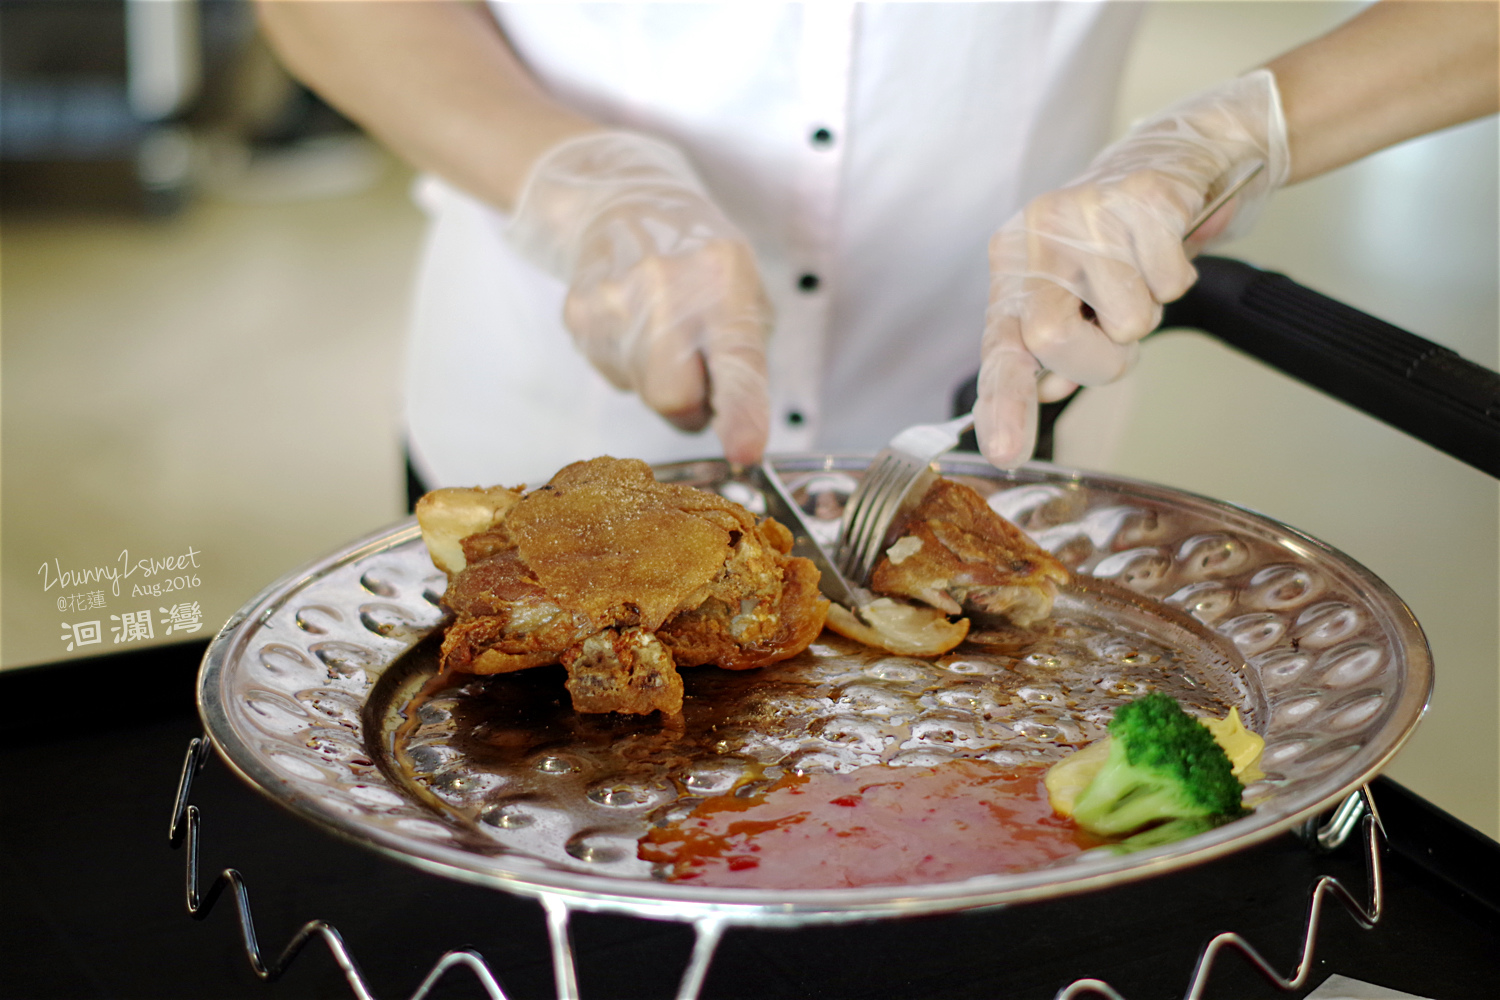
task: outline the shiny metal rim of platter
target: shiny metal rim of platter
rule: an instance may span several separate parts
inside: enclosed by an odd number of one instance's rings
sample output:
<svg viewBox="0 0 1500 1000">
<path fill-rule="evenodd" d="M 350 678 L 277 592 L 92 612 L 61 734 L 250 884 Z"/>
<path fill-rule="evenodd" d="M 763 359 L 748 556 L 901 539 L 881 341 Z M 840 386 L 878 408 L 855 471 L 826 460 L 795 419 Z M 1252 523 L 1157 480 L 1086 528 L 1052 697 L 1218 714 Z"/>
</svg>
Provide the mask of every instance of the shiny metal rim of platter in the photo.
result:
<svg viewBox="0 0 1500 1000">
<path fill-rule="evenodd" d="M 275 802 L 337 835 L 434 873 L 519 894 L 565 900 L 572 907 L 682 920 L 711 918 L 744 926 L 832 922 L 954 911 L 1088 891 L 1197 864 L 1282 834 L 1334 804 L 1377 774 L 1410 735 L 1426 706 L 1432 683 L 1431 658 L 1420 628 L 1401 600 L 1368 569 L 1305 534 L 1241 507 L 1150 484 L 1036 463 L 1007 473 L 976 459 L 952 455 L 939 464 L 944 473 L 993 490 L 989 501 L 1086 580 L 1093 578 L 1203 632 L 1229 652 L 1242 675 L 1242 709 L 1268 741 L 1262 765 L 1269 779 L 1247 792 L 1257 805 L 1250 816 L 1176 844 L 1124 856 L 1094 852 L 1054 867 L 940 883 L 794 891 L 715 888 L 603 874 L 497 848 L 475 850 L 473 838 L 375 765 L 366 703 L 387 668 L 443 621 L 438 602 L 446 580 L 430 563 L 413 520 L 369 536 L 269 586 L 229 620 L 205 655 L 198 683 L 199 711 L 213 744 L 230 767 Z M 793 491 L 849 490 L 869 457 L 796 455 L 775 461 Z M 732 491 L 722 461 L 660 465 L 657 478 Z"/>
</svg>

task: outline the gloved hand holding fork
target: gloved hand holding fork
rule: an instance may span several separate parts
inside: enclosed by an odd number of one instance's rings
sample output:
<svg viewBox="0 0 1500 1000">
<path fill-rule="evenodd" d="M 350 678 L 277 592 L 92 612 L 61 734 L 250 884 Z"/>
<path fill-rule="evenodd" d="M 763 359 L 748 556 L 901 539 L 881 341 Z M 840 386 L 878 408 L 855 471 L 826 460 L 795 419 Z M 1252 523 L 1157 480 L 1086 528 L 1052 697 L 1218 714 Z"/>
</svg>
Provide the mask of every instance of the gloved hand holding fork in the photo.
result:
<svg viewBox="0 0 1500 1000">
<path fill-rule="evenodd" d="M 1137 342 L 1159 323 L 1163 304 L 1182 294 L 1196 278 L 1189 258 L 1225 232 L 1243 233 L 1274 189 L 1300 182 L 1397 143 L 1500 111 L 1500 48 L 1495 4 L 1372 4 L 1333 31 L 1282 54 L 1264 68 L 1197 94 L 1135 126 L 1121 141 L 1103 151 L 1074 183 L 1037 199 L 1001 228 L 989 245 L 992 272 L 975 424 L 983 452 L 996 465 L 1014 465 L 1030 455 L 1035 434 L 1037 401 L 1061 399 L 1076 386 L 1104 383 L 1125 372 L 1135 359 Z M 1220 188 L 1236 179 L 1257 158 L 1266 164 L 1258 175 L 1184 245 L 1191 222 Z"/>
<path fill-rule="evenodd" d="M 1124 138 L 1104 150 L 1076 181 L 1032 201 L 996 233 L 989 246 L 991 279 L 975 418 L 981 450 L 995 465 L 1012 466 L 1030 457 L 1036 434 L 1038 401 L 1060 400 L 1079 385 L 1101 385 L 1122 376 L 1135 362 L 1139 341 L 1159 325 L 1163 304 L 1181 296 L 1197 278 L 1189 259 L 1210 240 L 1247 228 L 1269 195 L 1286 181 L 1290 171 L 1286 128 L 1275 80 L 1269 70 L 1259 70 L 1196 95 L 1136 125 Z M 1217 193 L 1257 165 L 1265 164 L 1237 195 L 1184 242 L 1193 221 Z"/>
</svg>

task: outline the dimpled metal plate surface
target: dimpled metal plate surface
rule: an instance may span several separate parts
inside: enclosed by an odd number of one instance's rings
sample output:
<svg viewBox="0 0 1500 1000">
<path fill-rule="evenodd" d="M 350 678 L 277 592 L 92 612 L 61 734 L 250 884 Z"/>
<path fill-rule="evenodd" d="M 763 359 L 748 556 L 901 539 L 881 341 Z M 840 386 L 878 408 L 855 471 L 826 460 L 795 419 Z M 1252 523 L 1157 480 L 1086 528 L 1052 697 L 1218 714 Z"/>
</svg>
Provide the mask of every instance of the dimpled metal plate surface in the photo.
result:
<svg viewBox="0 0 1500 1000">
<path fill-rule="evenodd" d="M 692 920 L 710 913 L 741 923 L 795 923 L 953 910 L 1081 891 L 1191 864 L 1276 835 L 1332 804 L 1374 775 L 1412 731 L 1431 691 L 1431 664 L 1421 632 L 1400 600 L 1368 571 L 1313 539 L 1252 512 L 1148 484 L 1036 465 L 1007 474 L 971 458 L 949 457 L 942 471 L 972 486 L 1072 569 L 1078 581 L 1060 596 L 1052 622 L 1032 635 L 977 625 L 970 641 L 935 661 L 885 655 L 826 633 L 804 655 L 760 671 L 683 670 L 688 695 L 681 727 L 664 727 L 656 717 L 581 716 L 570 710 L 559 667 L 472 679 L 412 701 L 435 670 L 444 583 L 411 522 L 366 539 L 272 586 L 235 616 L 211 645 L 199 679 L 200 710 L 215 746 L 231 766 L 273 799 L 341 835 L 441 874 L 526 894 L 565 897 L 570 905 Z M 769 783 L 785 771 L 847 770 L 871 764 L 928 765 L 963 756 L 1010 764 L 1051 760 L 1099 735 L 1117 704 L 1152 688 L 1168 691 L 1204 715 L 1236 706 L 1267 743 L 1251 816 L 1189 840 L 1125 857 L 1097 852 L 1033 871 L 922 885 L 793 891 L 718 889 L 667 882 L 636 856 L 635 843 L 651 824 L 679 816 L 707 796 Z M 776 461 L 817 532 L 829 535 L 866 459 L 821 456 Z M 717 489 L 754 510 L 760 498 L 716 461 L 660 466 L 657 477 Z"/>
</svg>

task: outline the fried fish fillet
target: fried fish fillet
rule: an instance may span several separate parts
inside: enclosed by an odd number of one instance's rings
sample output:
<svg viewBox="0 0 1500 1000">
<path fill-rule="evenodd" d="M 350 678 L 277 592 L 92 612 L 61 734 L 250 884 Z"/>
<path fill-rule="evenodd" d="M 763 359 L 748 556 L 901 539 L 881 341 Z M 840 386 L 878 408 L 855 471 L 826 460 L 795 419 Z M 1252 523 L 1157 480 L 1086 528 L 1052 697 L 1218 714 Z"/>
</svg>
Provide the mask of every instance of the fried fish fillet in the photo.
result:
<svg viewBox="0 0 1500 1000">
<path fill-rule="evenodd" d="M 849 638 L 902 655 L 937 656 L 957 646 L 968 634 L 968 618 L 949 619 L 964 612 L 1002 616 L 1017 626 L 1028 627 L 1049 617 L 1058 586 L 1068 581 L 1067 568 L 994 510 L 971 488 L 946 479 L 936 479 L 915 508 L 894 525 L 895 542 L 888 547 L 872 572 L 869 589 L 882 596 L 857 610 L 834 606 L 827 619 L 828 627 Z"/>
<path fill-rule="evenodd" d="M 445 634 L 441 656 L 444 669 L 479 674 L 502 673 L 560 661 L 568 671 L 567 685 L 578 712 L 678 713 L 684 690 L 676 668 L 710 663 L 733 670 L 764 666 L 800 653 L 821 631 L 829 603 L 818 593 L 818 572 L 809 560 L 789 556 L 793 537 L 770 518 L 762 521 L 724 497 L 682 485 L 657 483 L 646 463 L 603 457 L 566 466 L 547 485 L 523 494 L 518 490 L 438 490 L 421 499 L 416 512 L 435 564 L 450 576 L 444 602 L 456 617 Z"/>
<path fill-rule="evenodd" d="M 1055 557 L 1032 541 L 1023 531 L 999 515 L 973 489 L 948 479 L 938 479 L 896 532 L 898 540 L 888 548 L 873 570 L 870 587 L 878 593 L 909 598 L 955 616 L 966 610 L 1002 616 L 1017 626 L 1030 626 L 1049 616 L 1059 586 L 1068 582 L 1069 572 Z"/>
</svg>

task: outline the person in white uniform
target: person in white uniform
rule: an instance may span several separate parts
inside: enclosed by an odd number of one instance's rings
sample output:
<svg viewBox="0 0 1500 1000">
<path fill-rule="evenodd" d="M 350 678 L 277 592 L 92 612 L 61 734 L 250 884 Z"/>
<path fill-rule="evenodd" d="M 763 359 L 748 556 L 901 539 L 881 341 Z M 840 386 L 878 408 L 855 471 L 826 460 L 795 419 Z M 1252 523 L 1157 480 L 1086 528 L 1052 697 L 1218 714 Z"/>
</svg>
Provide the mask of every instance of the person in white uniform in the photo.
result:
<svg viewBox="0 0 1500 1000">
<path fill-rule="evenodd" d="M 418 194 L 432 218 L 417 294 L 407 378 L 408 441 L 415 469 L 430 486 L 539 482 L 567 462 L 606 453 L 658 461 L 711 455 L 710 424 L 729 459 L 749 463 L 769 451 L 873 450 L 907 424 L 945 419 L 954 387 L 980 367 L 979 436 L 987 457 L 1011 465 L 1030 454 L 1037 401 L 1118 377 L 1134 360 L 1136 343 L 1195 278 L 1189 257 L 1230 225 L 1243 228 L 1275 188 L 1325 171 L 1397 140 L 1495 111 L 1494 4 L 1379 4 L 1334 33 L 1153 117 L 1101 153 L 1138 7 L 1132 3 L 585 5 L 263 3 L 260 7 L 267 34 L 296 74 L 428 173 Z M 1182 233 L 1219 188 L 1257 162 L 1257 178 L 1185 247 Z"/>
</svg>

